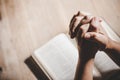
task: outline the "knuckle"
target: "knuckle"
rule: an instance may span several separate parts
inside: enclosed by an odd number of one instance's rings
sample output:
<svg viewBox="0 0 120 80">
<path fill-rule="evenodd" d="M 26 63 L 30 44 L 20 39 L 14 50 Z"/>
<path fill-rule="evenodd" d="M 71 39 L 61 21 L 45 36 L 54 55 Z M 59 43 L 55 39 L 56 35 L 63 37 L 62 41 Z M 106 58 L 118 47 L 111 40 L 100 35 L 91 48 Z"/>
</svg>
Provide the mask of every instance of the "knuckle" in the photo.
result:
<svg viewBox="0 0 120 80">
<path fill-rule="evenodd" d="M 90 16 L 86 16 L 86 19 L 90 19 Z"/>
<path fill-rule="evenodd" d="M 77 21 L 80 19 L 76 16 L 75 19 Z"/>
<path fill-rule="evenodd" d="M 93 32 L 95 33 L 91 34 L 95 37 L 99 37 L 98 33 Z"/>
<path fill-rule="evenodd" d="M 81 26 L 80 29 L 82 32 L 84 30 L 83 26 Z"/>
</svg>

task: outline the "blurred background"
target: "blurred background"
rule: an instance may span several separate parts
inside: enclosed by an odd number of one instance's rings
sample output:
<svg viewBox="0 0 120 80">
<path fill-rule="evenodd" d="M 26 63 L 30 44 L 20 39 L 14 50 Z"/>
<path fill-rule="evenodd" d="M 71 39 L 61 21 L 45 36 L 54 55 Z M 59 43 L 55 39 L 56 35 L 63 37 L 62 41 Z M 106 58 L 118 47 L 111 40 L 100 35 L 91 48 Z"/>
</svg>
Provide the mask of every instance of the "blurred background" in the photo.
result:
<svg viewBox="0 0 120 80">
<path fill-rule="evenodd" d="M 104 18 L 106 21 L 116 33 L 120 36 L 120 0 L 0 0 L 0 79 L 3 80 L 36 80 L 35 76 L 32 73 L 29 68 L 28 68 L 24 62 L 26 58 L 30 56 L 34 51 L 36 49 L 43 45 L 45 43 L 53 37 L 58 34 L 63 32 L 67 32 L 68 30 L 70 20 L 74 14 L 75 14 L 80 10 L 88 12 L 96 16 L 100 16 Z"/>
</svg>

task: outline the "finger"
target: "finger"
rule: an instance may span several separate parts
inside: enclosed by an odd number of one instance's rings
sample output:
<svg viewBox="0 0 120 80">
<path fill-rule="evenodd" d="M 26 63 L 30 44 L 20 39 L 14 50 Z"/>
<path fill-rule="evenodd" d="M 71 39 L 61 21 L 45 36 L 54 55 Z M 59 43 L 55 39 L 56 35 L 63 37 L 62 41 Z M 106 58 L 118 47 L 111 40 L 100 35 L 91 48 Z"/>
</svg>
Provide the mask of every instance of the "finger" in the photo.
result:
<svg viewBox="0 0 120 80">
<path fill-rule="evenodd" d="M 83 20 L 81 22 L 82 24 L 86 24 L 90 23 L 93 17 L 92 15 L 88 15 L 86 16 L 85 16 Z"/>
<path fill-rule="evenodd" d="M 101 20 L 99 18 L 95 17 L 93 17 L 90 24 L 90 28 L 89 31 L 92 32 L 90 31 L 99 32 L 100 31 L 101 23 L 100 24 Z"/>
<path fill-rule="evenodd" d="M 69 33 L 72 39 L 73 34 L 74 36 L 73 31 L 73 27 L 74 23 L 76 20 L 75 18 L 71 23 L 69 27 Z"/>
<path fill-rule="evenodd" d="M 72 17 L 74 18 L 71 19 L 70 26 L 68 26 L 72 28 L 74 26 L 72 26 L 75 21 L 75 18 L 78 17 L 79 19 L 79 17 L 83 17 L 87 15 L 89 15 L 89 14 L 82 11 L 78 11 L 78 13 Z M 81 20 L 82 19 L 80 19 L 80 20 Z"/>
<path fill-rule="evenodd" d="M 100 43 L 100 39 L 98 38 L 100 38 L 98 33 L 94 32 L 89 32 L 85 33 L 83 37 L 84 37 L 84 39 L 97 43 Z"/>
<path fill-rule="evenodd" d="M 76 20 L 73 25 L 73 30 L 74 32 L 76 28 L 81 22 L 84 17 L 85 16 L 77 16 L 79 17 L 75 17 L 75 21 Z"/>
<path fill-rule="evenodd" d="M 85 32 L 84 38 L 86 39 L 95 38 L 97 34 L 96 32 L 87 32 L 86 34 Z"/>
<path fill-rule="evenodd" d="M 70 22 L 71 23 L 74 19 L 75 17 L 80 15 L 80 11 L 78 11 L 78 13 L 73 16 Z"/>
<path fill-rule="evenodd" d="M 91 22 L 93 18 L 95 18 L 97 17 L 95 17 L 91 15 L 86 15 L 88 16 L 85 16 L 83 20 L 80 22 L 83 24 L 87 24 Z M 102 22 L 102 19 L 98 17 L 97 18 L 99 20 L 97 21 Z"/>
<path fill-rule="evenodd" d="M 80 26 L 82 25 L 80 24 L 82 19 L 85 17 L 82 16 L 77 16 L 79 17 L 75 17 L 74 22 L 72 22 L 72 25 L 70 26 L 72 26 L 70 31 L 71 37 L 72 38 L 74 38 L 76 35 L 79 29 L 79 25 Z"/>
<path fill-rule="evenodd" d="M 85 24 L 88 25 L 87 22 L 88 24 L 91 20 L 93 16 L 82 16 L 80 17 L 76 17 L 76 21 L 73 27 L 73 32 L 74 36 L 72 37 L 75 37 L 76 36 L 78 31 L 79 31 L 79 26 L 83 32 L 83 34 L 88 31 L 89 26 L 87 27 L 82 27 L 85 26 Z M 82 23 L 83 19 L 85 21 L 86 22 Z M 84 26 L 81 27 L 82 24 Z M 79 23 L 79 24 L 78 25 L 78 23 Z"/>
<path fill-rule="evenodd" d="M 95 42 L 99 44 L 99 49 L 102 50 L 106 48 L 106 44 L 108 44 L 108 37 L 107 37 L 104 35 L 99 33 L 93 32 L 87 32 L 86 34 L 85 32 L 84 38 L 91 41 Z"/>
<path fill-rule="evenodd" d="M 101 44 L 105 44 L 107 41 L 107 37 L 103 34 L 98 33 L 94 32 L 88 32 L 84 35 L 84 39 L 85 37 L 86 39 L 94 41 Z"/>
<path fill-rule="evenodd" d="M 82 38 L 83 36 L 86 32 L 87 32 L 89 28 L 89 24 L 86 23 L 89 23 L 93 16 L 84 16 L 84 19 L 83 16 L 80 20 L 79 24 L 77 24 L 78 26 L 76 27 L 74 27 L 74 33 L 75 31 L 74 35 L 76 36 L 78 31 L 79 31 L 79 26 L 80 27 L 81 32 L 82 30 L 81 34 Z M 82 23 L 82 21 L 83 21 L 83 22 Z M 84 21 L 85 21 L 85 22 L 84 23 Z M 75 26 L 76 26 L 76 25 L 75 24 Z"/>
<path fill-rule="evenodd" d="M 99 32 L 106 35 L 107 37 L 108 35 L 105 30 L 103 25 L 102 24 L 103 20 L 99 17 L 95 17 L 95 18 L 98 23 L 98 25 L 94 24 L 96 23 L 90 23 L 92 24 L 95 29 L 96 27 L 96 32 Z"/>
<path fill-rule="evenodd" d="M 82 39 L 84 35 L 88 30 L 89 28 L 89 24 L 85 24 L 81 26 L 80 27 L 80 31 L 83 33 L 80 34 Z"/>
<path fill-rule="evenodd" d="M 76 35 L 79 29 L 79 26 L 83 25 L 81 24 L 81 21 L 83 19 L 84 16 L 89 15 L 91 15 L 82 11 L 82 12 L 79 12 L 77 14 L 73 16 L 72 20 L 71 19 L 70 26 L 69 27 L 70 30 L 69 30 L 69 33 L 71 35 L 71 38 L 74 38 Z M 78 25 L 80 25 L 78 26 Z M 79 24 L 78 24 L 79 23 Z"/>
<path fill-rule="evenodd" d="M 74 26 L 73 26 L 75 21 L 76 21 L 75 17 L 79 16 L 80 14 L 79 10 L 78 13 L 74 15 L 70 22 L 69 29 L 69 33 L 72 37 L 73 33 L 73 30 Z"/>
<path fill-rule="evenodd" d="M 74 27 L 72 26 L 75 21 L 76 16 L 77 17 L 81 17 L 82 15 L 82 17 L 88 15 L 89 15 L 89 14 L 82 11 L 78 11 L 78 13 L 73 16 L 70 22 L 70 26 L 68 27 Z"/>
<path fill-rule="evenodd" d="M 90 13 L 87 13 L 83 11 L 80 11 L 80 15 L 82 16 L 91 15 Z"/>
<path fill-rule="evenodd" d="M 74 15 L 70 22 L 69 28 L 72 28 L 72 26 L 75 21 L 75 17 L 76 17 L 80 15 L 80 12 L 78 12 L 78 13 Z"/>
<path fill-rule="evenodd" d="M 106 41 L 106 37 L 102 34 L 94 32 L 87 32 L 86 34 L 85 32 L 84 38 L 88 40 L 96 42 L 101 44 L 105 44 L 107 40 Z"/>
</svg>

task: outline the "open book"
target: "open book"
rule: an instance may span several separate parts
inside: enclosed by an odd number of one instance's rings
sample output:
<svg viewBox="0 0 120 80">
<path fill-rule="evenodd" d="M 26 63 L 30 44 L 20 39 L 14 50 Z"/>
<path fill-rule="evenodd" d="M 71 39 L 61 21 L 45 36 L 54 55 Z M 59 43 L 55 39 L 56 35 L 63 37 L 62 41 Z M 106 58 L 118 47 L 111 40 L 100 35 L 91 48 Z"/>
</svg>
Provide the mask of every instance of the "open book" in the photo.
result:
<svg viewBox="0 0 120 80">
<path fill-rule="evenodd" d="M 74 78 L 77 65 L 78 57 L 78 51 L 75 40 L 70 39 L 68 35 L 63 33 L 62 33 L 58 35 L 49 41 L 41 47 L 39 49 L 35 50 L 35 51 L 32 55 L 33 58 L 38 65 L 45 74 L 50 80 L 73 80 Z M 98 51 L 98 52 L 95 59 L 95 64 L 93 72 L 94 76 L 101 76 L 101 73 L 104 72 L 111 70 L 118 69 L 120 69 L 104 52 L 100 51 Z M 114 39 L 115 40 L 119 40 L 120 42 L 120 39 L 104 21 L 103 20 L 102 24 L 104 27 L 110 38 Z"/>
</svg>

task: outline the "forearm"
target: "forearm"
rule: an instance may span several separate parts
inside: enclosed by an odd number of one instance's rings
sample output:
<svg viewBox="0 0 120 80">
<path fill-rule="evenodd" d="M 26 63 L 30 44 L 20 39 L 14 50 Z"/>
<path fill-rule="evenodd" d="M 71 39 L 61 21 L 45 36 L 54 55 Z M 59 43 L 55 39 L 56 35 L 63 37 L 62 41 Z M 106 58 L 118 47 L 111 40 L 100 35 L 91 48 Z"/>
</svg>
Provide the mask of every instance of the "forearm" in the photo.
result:
<svg viewBox="0 0 120 80">
<path fill-rule="evenodd" d="M 84 40 L 82 44 L 83 45 L 85 46 L 80 46 L 82 45 L 78 43 L 78 47 L 79 55 L 77 68 L 75 78 L 75 80 L 93 80 L 93 72 L 92 74 L 93 70 L 94 62 L 95 55 L 98 50 L 97 51 L 97 47 L 94 47 L 97 45 L 92 43 L 93 42 L 89 43 L 88 41 Z"/>
<path fill-rule="evenodd" d="M 79 49 L 79 55 L 77 68 L 75 78 L 75 80 L 93 80 L 93 72 L 92 74 L 93 70 L 94 62 L 95 53 L 96 51 L 91 50 L 90 52 L 89 48 L 85 49 L 85 47 L 83 50 L 83 47 L 80 51 Z"/>
<path fill-rule="evenodd" d="M 107 54 L 116 64 L 120 66 L 120 43 L 116 42 L 112 40 L 110 40 L 108 46 L 107 45 L 107 49 L 104 50 Z"/>
<path fill-rule="evenodd" d="M 75 77 L 75 80 L 93 80 L 93 74 L 92 73 L 93 69 L 94 61 L 95 60 L 91 59 L 86 62 L 81 62 L 79 59 L 77 69 Z"/>
</svg>

